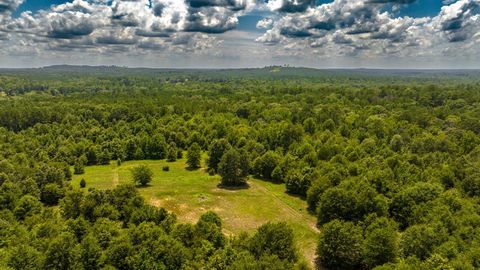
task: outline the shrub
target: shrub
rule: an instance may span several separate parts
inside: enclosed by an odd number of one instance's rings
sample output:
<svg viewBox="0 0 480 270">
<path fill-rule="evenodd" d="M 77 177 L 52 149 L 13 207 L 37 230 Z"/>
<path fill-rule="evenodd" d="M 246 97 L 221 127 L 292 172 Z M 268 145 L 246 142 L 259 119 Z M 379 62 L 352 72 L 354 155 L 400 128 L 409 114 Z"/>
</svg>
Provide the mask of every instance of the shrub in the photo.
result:
<svg viewBox="0 0 480 270">
<path fill-rule="evenodd" d="M 74 168 L 74 174 L 78 175 L 83 174 L 84 174 L 85 170 L 84 169 L 84 165 L 81 161 L 77 161 L 76 163 L 75 161 Z"/>
<path fill-rule="evenodd" d="M 162 169 L 163 171 L 168 172 L 169 170 L 169 166 L 163 166 Z"/>
<path fill-rule="evenodd" d="M 144 165 L 143 165 L 135 167 L 131 170 L 133 181 L 136 184 L 141 186 L 145 186 L 152 181 L 153 173 L 151 169 Z"/>
</svg>

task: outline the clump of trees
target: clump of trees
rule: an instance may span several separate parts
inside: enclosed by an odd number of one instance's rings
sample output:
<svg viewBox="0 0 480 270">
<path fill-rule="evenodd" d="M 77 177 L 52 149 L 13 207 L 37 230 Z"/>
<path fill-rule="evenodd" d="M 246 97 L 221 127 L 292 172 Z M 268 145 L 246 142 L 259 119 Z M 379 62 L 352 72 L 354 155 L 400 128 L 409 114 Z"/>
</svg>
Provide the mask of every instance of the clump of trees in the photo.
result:
<svg viewBox="0 0 480 270">
<path fill-rule="evenodd" d="M 292 230 L 284 223 L 263 225 L 252 236 L 244 235 L 240 238 L 229 238 L 222 233 L 223 226 L 220 217 L 212 212 L 203 213 L 196 224 L 182 224 L 176 222 L 176 217 L 164 209 L 151 206 L 146 203 L 133 185 L 120 185 L 109 191 L 91 190 L 84 192 L 74 189 L 68 191 L 59 203 L 60 215 L 53 214 L 52 208 L 45 207 L 38 199 L 31 195 L 22 195 L 15 203 L 15 208 L 2 209 L 2 238 L 3 244 L 0 265 L 6 269 L 141 269 L 181 269 L 226 267 L 228 269 L 251 269 L 261 264 L 263 268 L 273 264 L 274 269 L 292 269 L 299 264 Z M 36 223 L 35 228 L 29 225 L 34 219 Z"/>
</svg>

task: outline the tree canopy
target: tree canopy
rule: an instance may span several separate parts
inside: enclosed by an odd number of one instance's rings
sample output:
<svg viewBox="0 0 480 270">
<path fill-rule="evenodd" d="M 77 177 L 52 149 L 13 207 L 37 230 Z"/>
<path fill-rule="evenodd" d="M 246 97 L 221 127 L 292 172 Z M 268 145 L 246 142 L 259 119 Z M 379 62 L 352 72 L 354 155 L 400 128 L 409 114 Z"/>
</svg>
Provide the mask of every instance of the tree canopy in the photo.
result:
<svg viewBox="0 0 480 270">
<path fill-rule="evenodd" d="M 177 160 L 186 152 L 187 168 L 196 169 L 201 167 L 203 152 L 207 157 L 205 166 L 211 174 L 219 173 L 224 185 L 240 185 L 251 177 L 283 185 L 287 193 L 305 200 L 305 206 L 317 219 L 320 232 L 317 250 L 319 265 L 334 269 L 478 269 L 480 173 L 480 85 L 476 71 L 368 72 L 330 71 L 312 76 L 306 69 L 292 69 L 289 76 L 279 77 L 264 70 L 167 72 L 139 71 L 133 74 L 104 72 L 63 73 L 46 70 L 0 71 L 0 268 L 25 269 L 214 269 L 292 269 L 299 261 L 299 254 L 293 251 L 289 231 L 284 225 L 266 225 L 245 239 L 230 238 L 222 233 L 222 223 L 211 212 L 194 224 L 178 224 L 173 215 L 144 201 L 133 186 L 120 185 L 109 190 L 93 190 L 87 177 L 85 189 L 70 184 L 72 173 L 81 174 L 92 165 L 107 165 L 114 161 L 158 159 Z M 153 175 L 147 170 L 140 170 L 142 176 L 135 184 L 146 185 Z"/>
</svg>

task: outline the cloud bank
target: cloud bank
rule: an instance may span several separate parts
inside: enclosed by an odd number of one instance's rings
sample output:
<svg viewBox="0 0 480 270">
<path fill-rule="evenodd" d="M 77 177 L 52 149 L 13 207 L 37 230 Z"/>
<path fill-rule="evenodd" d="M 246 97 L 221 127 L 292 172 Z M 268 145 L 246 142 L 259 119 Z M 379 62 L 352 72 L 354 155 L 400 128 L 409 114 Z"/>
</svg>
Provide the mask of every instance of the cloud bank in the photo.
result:
<svg viewBox="0 0 480 270">
<path fill-rule="evenodd" d="M 13 16 L 16 9 L 22 4 L 23 0 L 0 0 L 0 55 L 6 58 L 19 56 L 42 57 L 58 57 L 69 60 L 73 57 L 117 56 L 132 57 L 151 55 L 179 56 L 184 59 L 215 58 L 219 61 L 235 59 L 295 59 L 300 63 L 305 59 L 331 59 L 335 58 L 356 59 L 454 58 L 477 58 L 480 53 L 480 0 L 445 0 L 440 12 L 434 16 L 419 18 L 400 16 L 394 11 L 409 5 L 414 5 L 418 0 L 335 0 L 330 3 L 317 5 L 315 0 L 115 0 L 76 0 L 34 12 L 25 11 L 18 16 Z M 256 24 L 256 28 L 261 29 L 261 33 L 239 34 L 237 29 L 241 17 L 259 13 L 263 14 Z"/>
</svg>

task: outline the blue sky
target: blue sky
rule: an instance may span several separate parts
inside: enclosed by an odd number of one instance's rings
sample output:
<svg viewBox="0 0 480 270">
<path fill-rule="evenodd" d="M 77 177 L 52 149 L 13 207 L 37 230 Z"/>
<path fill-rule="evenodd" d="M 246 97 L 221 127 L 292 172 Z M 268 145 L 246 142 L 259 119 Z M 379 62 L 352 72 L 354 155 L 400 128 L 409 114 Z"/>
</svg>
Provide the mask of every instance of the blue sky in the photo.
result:
<svg viewBox="0 0 480 270">
<path fill-rule="evenodd" d="M 30 11 L 35 12 L 40 9 L 48 9 L 51 5 L 55 5 L 62 4 L 66 2 L 70 2 L 72 1 L 58 0 L 26 0 L 19 6 L 15 13 L 15 16 L 17 16 L 22 12 L 26 11 Z"/>
<path fill-rule="evenodd" d="M 443 5 L 441 0 L 419 0 L 409 5 L 405 5 L 400 9 L 399 16 L 424 17 L 427 16 L 434 16 L 439 13 L 440 10 Z"/>
<path fill-rule="evenodd" d="M 284 64 L 324 68 L 480 68 L 480 0 L 201 0 L 70 0 L 0 0 L 0 67 L 42 66 L 52 64 L 97 64 L 158 67 L 256 67 L 275 64 Z"/>
</svg>

